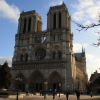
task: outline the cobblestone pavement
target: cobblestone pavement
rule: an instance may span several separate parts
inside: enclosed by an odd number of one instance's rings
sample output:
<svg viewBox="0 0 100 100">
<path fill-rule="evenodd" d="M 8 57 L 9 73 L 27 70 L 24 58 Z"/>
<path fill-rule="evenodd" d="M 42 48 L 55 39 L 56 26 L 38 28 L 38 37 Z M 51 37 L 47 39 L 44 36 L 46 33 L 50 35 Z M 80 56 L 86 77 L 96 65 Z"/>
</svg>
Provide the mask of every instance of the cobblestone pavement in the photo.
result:
<svg viewBox="0 0 100 100">
<path fill-rule="evenodd" d="M 44 96 L 34 95 L 32 96 L 25 96 L 24 98 L 20 98 L 17 100 L 45 100 L 47 99 L 48 100 L 53 100 L 53 97 L 51 96 L 46 97 L 46 99 L 45 99 L 44 98 Z M 98 96 L 89 97 L 91 96 L 89 95 L 81 95 L 80 98 L 80 100 L 100 100 L 100 95 Z M 60 97 L 56 96 L 55 95 L 55 100 L 67 100 L 66 97 L 65 95 L 61 95 Z M 76 95 L 69 95 L 69 99 L 68 100 L 77 100 Z M 16 98 L 0 98 L 0 100 L 16 100 Z"/>
</svg>

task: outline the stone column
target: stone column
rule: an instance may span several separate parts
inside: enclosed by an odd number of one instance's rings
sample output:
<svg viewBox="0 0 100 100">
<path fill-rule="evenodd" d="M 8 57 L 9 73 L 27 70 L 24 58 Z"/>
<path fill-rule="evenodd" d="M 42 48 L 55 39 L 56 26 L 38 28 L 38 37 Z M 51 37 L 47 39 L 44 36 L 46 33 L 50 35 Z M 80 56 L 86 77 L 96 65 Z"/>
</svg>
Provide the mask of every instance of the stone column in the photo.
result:
<svg viewBox="0 0 100 100">
<path fill-rule="evenodd" d="M 30 29 L 32 33 L 35 31 L 35 27 L 34 20 L 34 16 L 32 16 L 31 19 L 31 29 Z"/>
<path fill-rule="evenodd" d="M 35 30 L 33 31 L 37 32 L 37 20 L 35 16 L 34 21 L 34 26 Z"/>
<path fill-rule="evenodd" d="M 67 12 L 66 15 L 67 13 L 66 21 L 67 25 L 66 23 L 67 26 L 65 27 L 69 28 L 68 16 L 69 16 Z"/>
</svg>

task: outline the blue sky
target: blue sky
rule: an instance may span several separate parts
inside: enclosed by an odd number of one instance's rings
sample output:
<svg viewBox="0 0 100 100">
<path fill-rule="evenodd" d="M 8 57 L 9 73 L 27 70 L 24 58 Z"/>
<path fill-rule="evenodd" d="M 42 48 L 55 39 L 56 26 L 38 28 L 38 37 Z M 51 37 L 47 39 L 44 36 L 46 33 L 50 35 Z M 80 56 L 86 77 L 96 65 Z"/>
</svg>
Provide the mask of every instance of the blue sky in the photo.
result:
<svg viewBox="0 0 100 100">
<path fill-rule="evenodd" d="M 0 0 L 0 48 L 0 64 L 2 64 L 6 61 L 8 61 L 9 65 L 10 66 L 11 66 L 12 58 L 14 50 L 15 40 L 15 35 L 17 32 L 18 23 L 18 19 L 20 14 L 23 10 L 26 11 L 36 10 L 42 18 L 43 26 L 43 30 L 46 30 L 47 26 L 47 13 L 49 10 L 50 6 L 54 6 L 62 4 L 63 1 L 66 5 L 69 11 L 69 13 L 71 16 L 72 21 L 73 21 L 84 24 L 85 25 L 89 24 L 91 21 L 97 23 L 97 16 L 100 11 L 100 0 L 4 0 Z M 100 63 L 100 45 L 99 47 L 95 47 L 90 44 L 95 43 L 97 43 L 97 39 L 99 36 L 100 35 L 94 32 L 96 32 L 100 31 L 99 27 L 92 28 L 87 31 L 83 31 L 79 33 L 76 29 L 78 29 L 77 25 L 72 22 L 71 23 L 71 31 L 73 32 L 74 36 L 74 41 L 73 39 L 74 47 L 74 52 L 81 52 L 82 50 L 82 46 L 85 48 L 87 60 L 87 71 L 89 78 L 92 72 L 93 73 L 96 69 L 99 73 Z"/>
</svg>

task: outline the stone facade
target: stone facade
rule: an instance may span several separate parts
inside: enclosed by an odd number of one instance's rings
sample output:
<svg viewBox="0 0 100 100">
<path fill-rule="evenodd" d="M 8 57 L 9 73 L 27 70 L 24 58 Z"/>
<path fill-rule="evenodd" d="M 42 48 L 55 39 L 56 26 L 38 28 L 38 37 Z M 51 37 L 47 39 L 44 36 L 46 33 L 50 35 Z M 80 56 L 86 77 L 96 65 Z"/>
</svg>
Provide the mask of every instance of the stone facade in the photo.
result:
<svg viewBox="0 0 100 100">
<path fill-rule="evenodd" d="M 21 89 L 27 89 L 35 91 L 43 90 L 48 91 L 51 89 L 53 90 L 57 89 L 57 91 L 64 91 L 68 89 L 72 93 L 75 89 L 86 90 L 87 81 L 86 64 L 85 50 L 82 49 L 82 53 L 73 53 L 73 33 L 71 33 L 71 23 L 70 25 L 71 19 L 68 10 L 65 4 L 63 2 L 62 4 L 58 6 L 50 7 L 49 11 L 47 14 L 47 29 L 46 31 L 42 31 L 42 21 L 41 17 L 35 10 L 26 12 L 23 11 L 20 15 L 18 27 L 18 31 L 15 37 L 15 44 L 14 55 L 12 61 L 12 67 L 13 83 L 13 87 L 17 88 L 18 87 Z M 22 80 L 18 85 L 14 78 L 19 75 L 22 79 Z"/>
</svg>

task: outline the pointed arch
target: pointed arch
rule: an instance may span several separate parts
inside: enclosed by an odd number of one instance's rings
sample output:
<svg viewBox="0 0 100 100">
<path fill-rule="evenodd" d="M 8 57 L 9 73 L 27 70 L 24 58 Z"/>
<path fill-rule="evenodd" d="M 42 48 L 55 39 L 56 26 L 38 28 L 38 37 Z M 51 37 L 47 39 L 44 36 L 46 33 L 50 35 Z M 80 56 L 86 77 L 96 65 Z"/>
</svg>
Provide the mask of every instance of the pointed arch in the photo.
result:
<svg viewBox="0 0 100 100">
<path fill-rule="evenodd" d="M 62 81 L 61 75 L 56 71 L 55 71 L 51 73 L 49 77 L 49 83 L 61 83 Z"/>
<path fill-rule="evenodd" d="M 32 90 L 39 91 L 43 89 L 44 83 L 44 77 L 42 73 L 38 70 L 36 70 L 30 75 L 29 82 L 29 89 Z"/>
<path fill-rule="evenodd" d="M 62 79 L 60 74 L 56 71 L 55 71 L 51 73 L 49 77 L 48 86 L 50 89 L 55 90 L 55 88 L 58 92 L 60 88 L 59 87 L 59 82 L 61 84 L 62 83 Z"/>
</svg>

